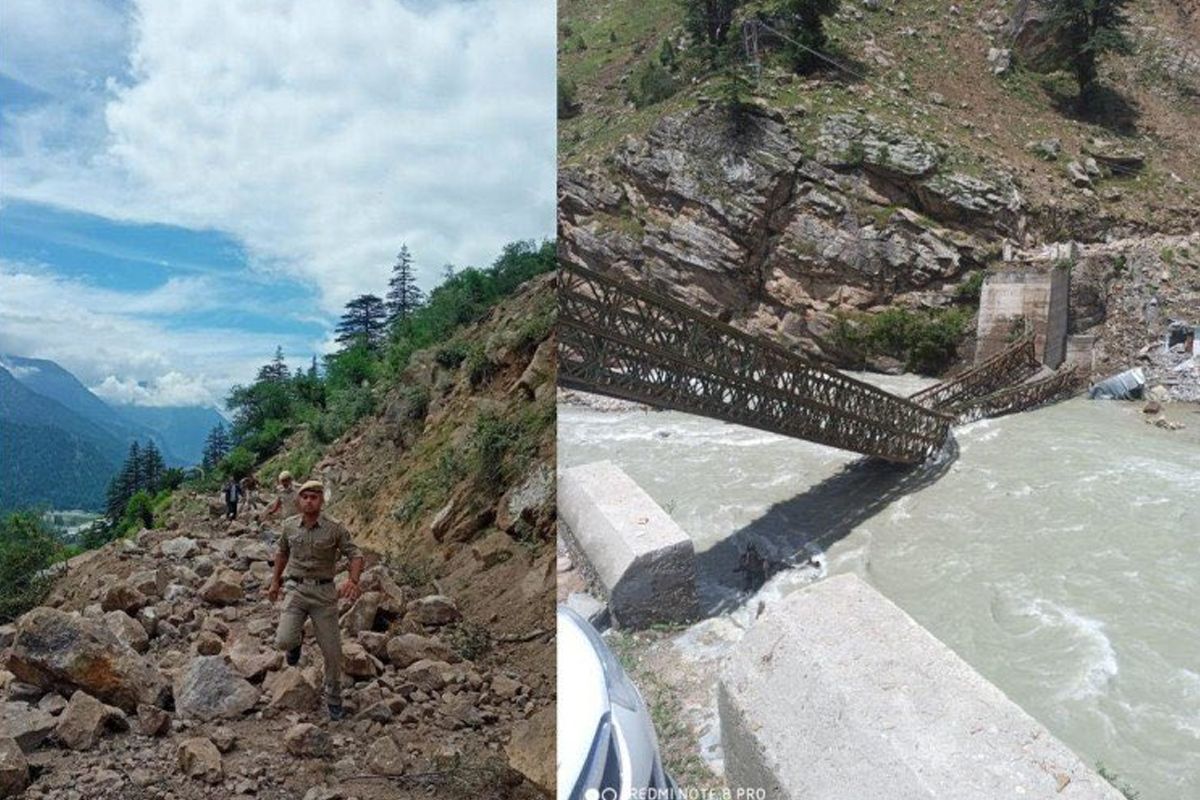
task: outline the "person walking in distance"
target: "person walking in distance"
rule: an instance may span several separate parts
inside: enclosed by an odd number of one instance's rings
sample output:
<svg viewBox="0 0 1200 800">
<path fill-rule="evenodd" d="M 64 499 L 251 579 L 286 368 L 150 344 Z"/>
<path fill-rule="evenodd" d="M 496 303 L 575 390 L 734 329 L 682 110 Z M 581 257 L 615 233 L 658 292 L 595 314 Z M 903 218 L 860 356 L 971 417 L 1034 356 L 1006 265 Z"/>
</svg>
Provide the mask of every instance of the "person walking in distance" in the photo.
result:
<svg viewBox="0 0 1200 800">
<path fill-rule="evenodd" d="M 363 568 L 363 557 L 345 528 L 339 523 L 323 515 L 324 489 L 320 481 L 310 480 L 302 485 L 296 495 L 301 514 L 287 518 L 283 523 L 274 565 L 273 579 L 265 592 L 272 603 L 278 600 L 285 583 L 287 590 L 276 635 L 276 647 L 286 653 L 287 664 L 294 666 L 299 663 L 305 620 L 311 617 L 316 639 L 324 660 L 324 686 L 330 717 L 335 720 L 342 719 L 341 676 L 342 651 L 337 609 L 338 597 L 353 601 L 361 595 L 359 581 Z M 349 576 L 335 592 L 334 580 L 338 555 L 349 558 Z"/>
<path fill-rule="evenodd" d="M 265 511 L 266 518 L 282 511 L 282 518 L 286 519 L 300 513 L 300 509 L 297 503 L 297 492 L 290 471 L 284 470 L 279 475 L 277 491 L 277 497 Z"/>
<path fill-rule="evenodd" d="M 249 473 L 241 480 L 240 485 L 242 492 L 242 501 L 248 507 L 252 506 L 254 499 L 254 493 L 258 488 L 258 482 L 253 473 Z"/>
<path fill-rule="evenodd" d="M 224 488 L 224 497 L 226 504 L 226 515 L 227 519 L 233 520 L 237 518 L 238 503 L 241 497 L 241 488 L 236 478 L 231 476 L 226 484 Z"/>
</svg>

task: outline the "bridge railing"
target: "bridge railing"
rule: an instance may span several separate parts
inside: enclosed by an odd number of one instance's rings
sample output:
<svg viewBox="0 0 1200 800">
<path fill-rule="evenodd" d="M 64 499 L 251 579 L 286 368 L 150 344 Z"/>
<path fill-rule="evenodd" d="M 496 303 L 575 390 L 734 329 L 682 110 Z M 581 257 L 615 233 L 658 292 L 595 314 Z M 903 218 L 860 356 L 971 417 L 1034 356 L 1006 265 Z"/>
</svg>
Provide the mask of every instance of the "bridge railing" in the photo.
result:
<svg viewBox="0 0 1200 800">
<path fill-rule="evenodd" d="M 942 410 L 987 396 L 1004 388 L 1018 384 L 1039 370 L 1041 365 L 1036 356 L 1033 334 L 1025 334 L 1007 348 L 953 379 L 936 384 L 912 395 L 908 399 L 927 408 Z"/>
<path fill-rule="evenodd" d="M 1046 378 L 1005 388 L 981 398 L 975 398 L 958 403 L 949 409 L 954 416 L 956 424 L 963 424 L 987 417 L 995 417 L 1026 410 L 1067 397 L 1075 392 L 1085 382 L 1085 374 L 1078 366 L 1062 367 Z"/>
<path fill-rule="evenodd" d="M 918 463 L 941 449 L 949 432 L 951 417 L 817 364 L 770 341 L 747 334 L 672 299 L 575 265 L 562 265 L 558 275 L 559 313 L 559 385 L 711 417 L 899 462 Z"/>
</svg>

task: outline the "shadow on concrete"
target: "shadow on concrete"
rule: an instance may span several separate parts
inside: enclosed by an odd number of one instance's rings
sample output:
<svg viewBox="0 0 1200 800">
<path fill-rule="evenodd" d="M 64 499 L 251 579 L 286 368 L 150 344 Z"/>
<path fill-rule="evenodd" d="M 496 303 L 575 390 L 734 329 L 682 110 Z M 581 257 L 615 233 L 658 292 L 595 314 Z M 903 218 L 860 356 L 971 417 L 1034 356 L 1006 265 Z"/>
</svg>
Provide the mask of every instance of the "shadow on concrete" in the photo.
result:
<svg viewBox="0 0 1200 800">
<path fill-rule="evenodd" d="M 696 557 L 698 612 L 701 617 L 714 616 L 734 609 L 756 591 L 775 572 L 813 563 L 812 559 L 896 501 L 931 485 L 943 476 L 958 457 L 958 445 L 951 434 L 944 451 L 932 461 L 916 466 L 895 464 L 867 457 L 853 462 L 798 496 L 772 506 L 765 514 Z"/>
</svg>

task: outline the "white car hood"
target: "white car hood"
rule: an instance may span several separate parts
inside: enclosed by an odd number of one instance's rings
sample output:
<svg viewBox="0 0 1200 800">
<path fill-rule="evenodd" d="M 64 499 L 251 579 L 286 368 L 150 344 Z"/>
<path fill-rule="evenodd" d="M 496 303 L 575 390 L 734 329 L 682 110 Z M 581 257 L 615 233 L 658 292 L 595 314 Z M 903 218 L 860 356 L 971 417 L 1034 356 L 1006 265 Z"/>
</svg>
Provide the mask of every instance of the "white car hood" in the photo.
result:
<svg viewBox="0 0 1200 800">
<path fill-rule="evenodd" d="M 559 612 L 557 618 L 557 797 L 568 798 L 587 760 L 599 723 L 609 709 L 608 692 L 602 665 L 587 636 L 569 616 Z"/>
</svg>

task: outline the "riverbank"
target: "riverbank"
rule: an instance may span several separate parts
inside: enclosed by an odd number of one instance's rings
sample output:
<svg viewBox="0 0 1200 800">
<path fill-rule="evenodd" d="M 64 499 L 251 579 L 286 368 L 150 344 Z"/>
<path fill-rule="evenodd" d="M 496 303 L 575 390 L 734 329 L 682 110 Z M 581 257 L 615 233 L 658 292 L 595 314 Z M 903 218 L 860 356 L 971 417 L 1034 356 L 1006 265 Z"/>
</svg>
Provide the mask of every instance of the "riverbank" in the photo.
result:
<svg viewBox="0 0 1200 800">
<path fill-rule="evenodd" d="M 697 754 L 716 775 L 722 772 L 712 675 L 761 608 L 823 576 L 854 571 L 889 597 L 1092 764 L 1099 762 L 1148 800 L 1165 800 L 1200 793 L 1200 720 L 1188 715 L 1200 696 L 1200 665 L 1189 662 L 1200 649 L 1200 633 L 1183 624 L 1200 596 L 1192 576 L 1199 567 L 1194 538 L 1194 488 L 1200 480 L 1200 408 L 1164 403 L 1164 417 L 1188 426 L 1176 431 L 1146 425 L 1141 404 L 1077 400 L 1024 414 L 975 423 L 956 430 L 957 454 L 926 481 L 865 467 L 855 455 L 673 412 L 599 411 L 578 405 L 559 405 L 560 468 L 608 458 L 623 468 L 688 532 L 696 543 L 702 598 L 719 609 L 710 618 L 675 633 L 636 634 L 629 646 L 647 672 L 672 690 Z M 728 557 L 750 535 L 819 554 L 816 567 L 780 571 L 757 590 L 745 591 Z"/>
</svg>

